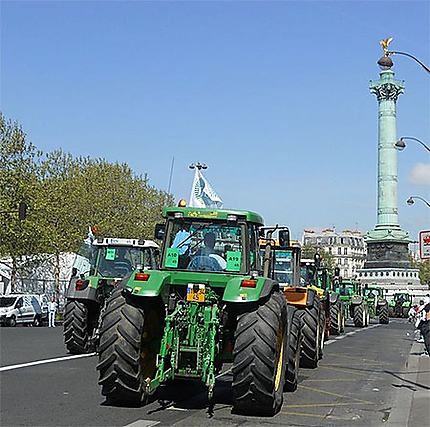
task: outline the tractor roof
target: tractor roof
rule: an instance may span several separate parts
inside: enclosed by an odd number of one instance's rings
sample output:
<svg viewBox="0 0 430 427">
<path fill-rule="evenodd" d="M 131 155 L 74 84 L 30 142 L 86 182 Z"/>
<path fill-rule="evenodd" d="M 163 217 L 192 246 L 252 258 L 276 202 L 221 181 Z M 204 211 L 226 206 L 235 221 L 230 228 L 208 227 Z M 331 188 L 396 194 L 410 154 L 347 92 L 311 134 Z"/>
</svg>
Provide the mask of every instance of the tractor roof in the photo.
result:
<svg viewBox="0 0 430 427">
<path fill-rule="evenodd" d="M 136 247 L 140 247 L 149 248 L 149 247 L 156 248 L 160 247 L 153 241 L 151 240 L 138 239 L 118 238 L 98 238 L 93 241 L 93 246 L 115 246 Z"/>
<path fill-rule="evenodd" d="M 185 218 L 205 219 L 218 220 L 227 220 L 229 215 L 233 215 L 238 217 L 245 218 L 249 222 L 256 223 L 260 225 L 264 224 L 263 218 L 258 214 L 254 212 L 250 211 L 239 210 L 225 209 L 203 208 L 181 207 L 168 207 L 164 209 L 163 213 L 163 217 L 172 216 L 176 213 L 182 212 Z"/>
</svg>

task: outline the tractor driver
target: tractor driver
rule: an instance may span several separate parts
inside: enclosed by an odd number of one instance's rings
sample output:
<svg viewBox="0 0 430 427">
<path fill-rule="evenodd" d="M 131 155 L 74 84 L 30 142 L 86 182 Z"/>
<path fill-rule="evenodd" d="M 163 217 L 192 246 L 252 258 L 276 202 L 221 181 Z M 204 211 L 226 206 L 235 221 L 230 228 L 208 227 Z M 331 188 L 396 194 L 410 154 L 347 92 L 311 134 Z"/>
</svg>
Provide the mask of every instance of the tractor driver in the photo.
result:
<svg viewBox="0 0 430 427">
<path fill-rule="evenodd" d="M 215 248 L 216 237 L 215 233 L 211 232 L 207 232 L 204 236 L 203 243 L 204 241 L 204 247 L 201 247 L 195 254 L 188 267 L 189 270 L 203 270 L 207 269 L 213 271 L 220 271 L 225 270 L 226 266 L 226 261 L 221 256 L 216 253 Z M 210 261 L 208 262 L 207 258 L 210 258 Z"/>
</svg>

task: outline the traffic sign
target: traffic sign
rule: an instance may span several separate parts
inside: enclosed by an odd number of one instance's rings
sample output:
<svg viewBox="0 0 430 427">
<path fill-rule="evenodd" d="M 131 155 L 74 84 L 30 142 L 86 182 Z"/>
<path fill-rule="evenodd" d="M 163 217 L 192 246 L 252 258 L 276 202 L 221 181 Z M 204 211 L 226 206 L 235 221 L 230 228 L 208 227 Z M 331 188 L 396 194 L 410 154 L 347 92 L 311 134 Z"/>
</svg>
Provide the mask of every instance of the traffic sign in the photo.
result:
<svg viewBox="0 0 430 427">
<path fill-rule="evenodd" d="M 419 235 L 420 253 L 420 258 L 423 259 L 430 259 L 430 230 L 428 231 L 420 231 Z"/>
</svg>

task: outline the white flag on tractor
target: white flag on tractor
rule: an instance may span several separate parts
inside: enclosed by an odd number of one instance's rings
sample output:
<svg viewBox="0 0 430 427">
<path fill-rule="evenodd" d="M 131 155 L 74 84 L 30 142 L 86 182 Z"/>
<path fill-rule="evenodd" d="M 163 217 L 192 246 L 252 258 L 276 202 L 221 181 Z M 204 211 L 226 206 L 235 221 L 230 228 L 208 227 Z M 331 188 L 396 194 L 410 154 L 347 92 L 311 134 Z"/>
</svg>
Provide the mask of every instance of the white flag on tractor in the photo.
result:
<svg viewBox="0 0 430 427">
<path fill-rule="evenodd" d="M 189 205 L 190 207 L 209 208 L 222 208 L 223 204 L 222 200 L 213 189 L 210 184 L 200 171 L 200 170 L 196 168 L 193 181 L 191 192 Z"/>
</svg>

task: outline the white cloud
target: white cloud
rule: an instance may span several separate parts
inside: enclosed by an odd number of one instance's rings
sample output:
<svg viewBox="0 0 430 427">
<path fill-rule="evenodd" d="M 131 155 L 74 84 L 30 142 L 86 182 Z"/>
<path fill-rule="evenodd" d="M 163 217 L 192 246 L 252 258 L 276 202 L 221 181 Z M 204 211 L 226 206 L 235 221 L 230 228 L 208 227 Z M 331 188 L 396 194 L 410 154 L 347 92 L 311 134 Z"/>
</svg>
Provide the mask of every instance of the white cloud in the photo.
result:
<svg viewBox="0 0 430 427">
<path fill-rule="evenodd" d="M 430 164 L 421 163 L 417 163 L 412 169 L 410 173 L 409 178 L 410 182 L 415 183 L 413 184 L 421 185 L 430 186 Z"/>
</svg>

